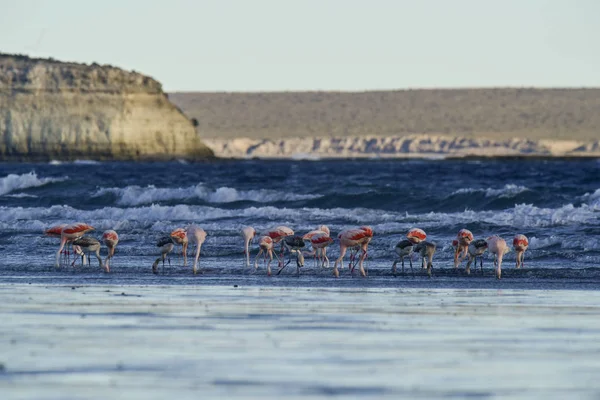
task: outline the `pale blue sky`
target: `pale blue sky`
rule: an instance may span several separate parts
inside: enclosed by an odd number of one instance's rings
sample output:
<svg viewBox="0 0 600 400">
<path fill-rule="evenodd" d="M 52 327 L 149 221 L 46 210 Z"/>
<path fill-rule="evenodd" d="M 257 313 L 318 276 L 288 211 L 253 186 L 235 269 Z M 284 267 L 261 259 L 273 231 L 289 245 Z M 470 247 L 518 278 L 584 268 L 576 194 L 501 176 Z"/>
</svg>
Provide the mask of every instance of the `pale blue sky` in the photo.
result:
<svg viewBox="0 0 600 400">
<path fill-rule="evenodd" d="M 517 86 L 561 87 L 600 86 L 600 1 L 590 0 L 366 0 L 362 1 L 342 0 L 166 0 L 162 1 L 122 0 L 0 0 L 0 51 L 90 63 L 110 64 L 143 72 L 161 81 L 166 91 L 271 91 L 294 90 L 353 90 L 448 87 Z"/>
</svg>

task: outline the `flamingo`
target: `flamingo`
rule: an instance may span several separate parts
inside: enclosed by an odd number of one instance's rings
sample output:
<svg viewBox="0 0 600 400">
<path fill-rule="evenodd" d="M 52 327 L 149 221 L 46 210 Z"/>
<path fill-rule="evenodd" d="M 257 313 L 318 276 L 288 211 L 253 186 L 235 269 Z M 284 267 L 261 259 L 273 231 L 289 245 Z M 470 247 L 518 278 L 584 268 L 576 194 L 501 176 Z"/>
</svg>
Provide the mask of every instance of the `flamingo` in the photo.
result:
<svg viewBox="0 0 600 400">
<path fill-rule="evenodd" d="M 115 251 L 115 247 L 116 247 L 119 241 L 119 237 L 116 231 L 112 230 L 106 230 L 103 234 L 102 239 L 108 249 L 108 254 L 105 262 L 104 267 L 105 272 L 110 272 L 110 261 L 114 255 Z"/>
<path fill-rule="evenodd" d="M 85 223 L 81 222 L 77 222 L 69 225 L 65 225 L 61 231 L 61 241 L 60 246 L 56 254 L 56 259 L 55 266 L 59 268 L 59 260 L 60 254 L 63 249 L 65 245 L 68 241 L 73 241 L 78 238 L 82 237 L 85 233 L 89 232 L 95 229 L 95 228 Z"/>
<path fill-rule="evenodd" d="M 508 247 L 505 240 L 498 236 L 494 235 L 487 238 L 486 241 L 488 245 L 488 251 L 494 255 L 494 263 L 496 275 L 496 279 L 501 279 L 501 267 L 503 255 L 509 251 Z"/>
<path fill-rule="evenodd" d="M 44 231 L 44 235 L 52 237 L 60 238 L 63 228 L 68 225 L 64 223 L 62 224 L 56 225 L 49 228 Z"/>
<path fill-rule="evenodd" d="M 427 236 L 425 232 L 421 229 L 417 228 L 410 228 L 406 236 L 409 241 L 414 244 L 417 244 L 425 240 Z"/>
<path fill-rule="evenodd" d="M 50 237 L 61 238 L 61 234 L 62 230 L 67 224 L 63 223 L 62 224 L 56 225 L 49 228 L 44 231 L 45 235 Z M 64 255 L 65 253 L 65 260 L 67 257 L 67 253 L 65 250 Z"/>
<path fill-rule="evenodd" d="M 303 240 L 312 242 L 313 237 L 317 236 L 320 239 L 315 242 L 316 246 L 312 245 L 312 251 L 309 253 L 305 253 L 305 255 L 314 256 L 316 260 L 322 261 L 323 257 L 326 258 L 326 249 L 329 244 L 334 241 L 328 241 L 327 239 L 330 235 L 329 228 L 325 225 L 321 225 L 315 230 L 313 230 L 303 235 Z"/>
<path fill-rule="evenodd" d="M 100 256 L 100 250 L 101 244 L 97 239 L 87 236 L 81 236 L 73 241 L 73 246 L 78 246 L 81 250 L 85 249 L 95 254 L 98 260 L 100 268 L 104 270 L 102 260 Z"/>
<path fill-rule="evenodd" d="M 326 250 L 329 245 L 335 241 L 325 231 L 321 231 L 321 232 L 314 235 L 310 238 L 311 245 L 317 255 L 317 260 L 319 261 L 322 268 L 329 268 L 329 260 L 326 254 Z"/>
<path fill-rule="evenodd" d="M 454 269 L 458 268 L 458 265 L 463 261 L 467 254 L 469 244 L 473 241 L 473 235 L 470 230 L 465 229 L 461 229 L 457 234 L 455 250 L 454 257 Z M 459 260 L 459 255 L 462 254 L 460 261 Z"/>
<path fill-rule="evenodd" d="M 63 228 L 68 225 L 63 223 L 49 228 L 45 230 L 44 234 L 51 237 L 61 238 L 61 235 Z M 75 254 L 82 256 L 82 264 L 83 266 L 86 262 L 85 255 L 79 246 L 72 246 L 73 252 Z M 68 263 L 68 259 L 69 251 L 64 251 L 61 253 L 65 254 L 65 258 Z M 71 243 L 71 241 L 67 241 L 67 243 Z M 74 266 L 75 262 L 71 265 Z"/>
<path fill-rule="evenodd" d="M 245 226 L 247 227 L 242 228 L 242 236 L 244 239 L 245 243 L 244 248 L 244 252 L 246 256 L 246 267 L 250 267 L 250 259 L 249 244 L 254 238 L 256 234 L 256 233 L 255 229 L 249 226 Z"/>
<path fill-rule="evenodd" d="M 297 270 L 297 276 L 299 276 L 300 268 L 304 266 L 304 258 L 301 249 L 305 247 L 305 243 L 302 236 L 287 236 L 283 238 L 283 245 L 287 248 L 290 253 L 290 260 L 278 270 L 277 275 L 279 275 L 284 268 L 291 262 L 291 255 L 295 253 L 296 254 Z"/>
<path fill-rule="evenodd" d="M 152 266 L 152 271 L 154 274 L 158 274 L 158 264 L 162 259 L 163 269 L 164 273 L 164 261 L 168 254 L 173 250 L 174 246 L 173 240 L 171 236 L 164 236 L 159 239 L 156 246 L 160 248 L 161 255 L 155 261 Z M 168 259 L 169 265 L 170 267 L 170 259 Z"/>
<path fill-rule="evenodd" d="M 184 263 L 183 264 L 184 268 L 187 264 L 187 255 L 188 239 L 186 230 L 183 228 L 178 228 L 172 231 L 170 235 L 173 240 L 174 244 L 182 245 L 182 251 Z"/>
<path fill-rule="evenodd" d="M 432 259 L 434 254 L 436 250 L 436 244 L 432 242 L 425 241 L 423 240 L 414 247 L 414 251 L 417 252 L 422 260 L 422 269 L 427 269 L 427 273 L 429 277 L 431 277 L 432 265 Z M 427 265 L 425 261 L 425 260 L 427 260 Z"/>
<path fill-rule="evenodd" d="M 478 255 L 480 258 L 480 267 L 483 274 L 483 254 L 488 248 L 488 243 L 483 239 L 477 239 L 470 243 L 468 247 L 468 260 L 466 268 L 466 273 L 470 275 L 470 266 L 475 260 L 475 268 L 476 266 L 476 259 Z"/>
<path fill-rule="evenodd" d="M 524 259 L 524 253 L 528 248 L 529 242 L 526 236 L 521 234 L 517 234 L 513 240 L 513 247 L 516 253 L 516 268 L 521 268 L 524 264 L 523 265 Z"/>
<path fill-rule="evenodd" d="M 405 239 L 397 243 L 394 249 L 399 257 L 399 259 L 395 260 L 392 266 L 392 272 L 395 277 L 396 275 L 396 265 L 400 259 L 401 262 L 402 271 L 404 274 L 404 257 L 408 257 L 410 265 L 411 271 L 414 275 L 411 257 L 413 253 L 413 248 L 414 244 L 409 240 Z"/>
<path fill-rule="evenodd" d="M 319 225 L 317 229 L 322 231 L 325 232 L 328 237 L 330 237 L 330 230 L 327 225 Z M 326 246 L 321 248 L 321 254 L 323 259 L 324 257 L 327 261 L 327 268 L 329 265 L 329 260 L 326 255 L 328 246 Z M 333 241 L 332 239 L 332 241 L 331 244 Z"/>
<path fill-rule="evenodd" d="M 271 237 L 264 235 L 259 240 L 259 251 L 257 255 L 254 264 L 255 271 L 258 269 L 258 260 L 261 254 L 265 253 L 264 258 L 266 262 L 268 255 L 269 260 L 267 263 L 267 275 L 271 277 L 271 270 L 270 265 L 273 259 L 273 240 Z"/>
<path fill-rule="evenodd" d="M 195 245 L 196 249 L 193 267 L 193 273 L 197 274 L 198 270 L 198 266 L 202 244 L 203 244 L 206 238 L 207 234 L 203 229 L 195 225 L 191 225 L 187 231 L 187 237 L 191 238 Z"/>
<path fill-rule="evenodd" d="M 294 231 L 290 228 L 286 226 L 278 226 L 265 233 L 273 239 L 274 244 L 281 242 L 284 237 L 294 235 Z M 280 269 L 283 264 L 282 260 L 277 257 L 279 261 L 278 265 Z M 281 252 L 281 258 L 283 256 L 284 247 L 282 243 Z"/>
<path fill-rule="evenodd" d="M 343 259 L 348 248 L 360 248 L 362 253 L 358 262 L 361 276 L 366 277 L 366 273 L 363 266 L 363 262 L 367 255 L 368 245 L 373 236 L 373 232 L 371 228 L 367 226 L 363 226 L 357 229 L 350 229 L 343 231 L 337 236 L 340 241 L 340 255 L 334 264 L 333 275 L 339 278 L 339 271 L 337 267 L 338 263 L 341 265 L 343 264 Z M 353 271 L 354 267 L 351 267 L 351 274 Z"/>
</svg>

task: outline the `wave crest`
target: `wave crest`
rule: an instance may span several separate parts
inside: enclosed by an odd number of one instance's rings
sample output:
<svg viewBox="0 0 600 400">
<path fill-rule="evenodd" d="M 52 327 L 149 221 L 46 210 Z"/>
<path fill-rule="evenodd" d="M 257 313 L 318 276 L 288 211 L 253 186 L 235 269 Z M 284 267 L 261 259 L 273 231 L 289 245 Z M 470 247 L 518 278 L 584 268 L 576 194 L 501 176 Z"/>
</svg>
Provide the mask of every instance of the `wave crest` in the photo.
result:
<svg viewBox="0 0 600 400">
<path fill-rule="evenodd" d="M 502 188 L 498 189 L 488 188 L 485 189 L 481 188 L 462 188 L 457 190 L 450 195 L 470 194 L 477 193 L 483 193 L 485 197 L 489 197 L 508 198 L 517 196 L 517 195 L 526 191 L 530 191 L 530 189 L 524 186 L 512 184 L 507 184 Z"/>
<path fill-rule="evenodd" d="M 198 199 L 203 200 L 209 203 L 228 203 L 240 201 L 265 202 L 309 200 L 320 197 L 319 195 L 315 195 L 288 193 L 264 189 L 243 191 L 228 187 L 221 187 L 214 190 L 208 188 L 201 184 L 183 188 L 158 188 L 152 185 L 146 187 L 136 186 L 128 186 L 124 188 L 102 188 L 92 195 L 96 197 L 111 194 L 117 197 L 117 204 L 125 206 L 135 206 L 160 202 L 176 200 L 186 200 Z"/>
<path fill-rule="evenodd" d="M 63 181 L 68 178 L 38 178 L 37 174 L 33 171 L 29 173 L 19 175 L 15 174 L 10 174 L 6 177 L 0 178 L 0 195 L 5 195 L 15 190 L 20 190 L 29 188 L 42 186 L 50 183 Z"/>
</svg>

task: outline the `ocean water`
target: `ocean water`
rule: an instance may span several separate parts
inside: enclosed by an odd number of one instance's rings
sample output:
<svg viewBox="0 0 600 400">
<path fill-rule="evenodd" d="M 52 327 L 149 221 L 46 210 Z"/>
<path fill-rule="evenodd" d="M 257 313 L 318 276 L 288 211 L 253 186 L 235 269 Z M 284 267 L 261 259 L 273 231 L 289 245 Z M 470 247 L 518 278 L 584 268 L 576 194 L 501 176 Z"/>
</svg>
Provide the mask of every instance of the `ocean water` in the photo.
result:
<svg viewBox="0 0 600 400">
<path fill-rule="evenodd" d="M 600 160 L 583 160 L 513 160 L 220 161 L 205 163 L 96 163 L 0 164 L 0 383 L 0 399 L 211 398 L 488 398 L 598 398 L 600 394 L 600 225 Z M 328 269 L 317 269 L 310 258 L 297 278 L 294 267 L 268 278 L 262 264 L 257 272 L 245 266 L 240 228 L 250 224 L 260 233 L 276 225 L 287 225 L 301 235 L 321 224 L 329 225 L 333 236 L 345 228 L 369 225 L 375 230 L 366 263 L 369 277 L 350 276 L 347 257 L 339 279 Z M 43 236 L 43 230 L 58 223 L 87 222 L 97 229 L 89 234 L 99 239 L 105 229 L 115 229 L 121 237 L 109 274 L 104 274 L 93 257 L 89 265 L 53 267 L 59 239 Z M 514 269 L 514 251 L 505 255 L 502 281 L 495 280 L 490 256 L 485 257 L 483 272 L 464 273 L 464 264 L 455 272 L 451 242 L 460 228 L 469 228 L 478 239 L 497 233 L 510 243 L 516 232 L 530 238 L 524 269 Z M 175 250 L 163 273 L 153 276 L 150 267 L 159 254 L 156 239 L 193 222 L 208 231 L 200 262 L 204 274 L 194 275 Z M 393 248 L 410 227 L 421 227 L 438 246 L 431 279 L 421 270 L 392 276 Z M 340 251 L 337 241 L 327 251 L 333 263 Z M 252 244 L 253 260 L 258 248 Z"/>
<path fill-rule="evenodd" d="M 387 275 L 395 256 L 393 248 L 412 226 L 422 228 L 438 246 L 434 259 L 434 270 L 440 277 L 452 269 L 452 240 L 460 228 L 467 228 L 479 239 L 498 233 L 510 244 L 515 233 L 525 234 L 531 241 L 524 260 L 528 273 L 543 273 L 555 269 L 581 270 L 600 266 L 600 161 L 596 160 L 401 161 L 362 160 L 358 161 L 225 161 L 209 163 L 101 163 L 90 161 L 42 164 L 2 164 L 0 170 L 0 242 L 5 270 L 54 272 L 53 261 L 60 240 L 43 236 L 43 230 L 55 224 L 83 221 L 97 228 L 90 235 L 99 239 L 105 229 L 115 229 L 121 237 L 113 263 L 114 274 L 147 273 L 159 253 L 155 245 L 158 238 L 179 227 L 194 223 L 204 228 L 208 235 L 201 254 L 201 267 L 219 274 L 251 272 L 244 268 L 240 230 L 245 225 L 253 226 L 259 234 L 272 226 L 286 225 L 301 235 L 324 223 L 329 226 L 333 236 L 343 229 L 366 225 L 373 227 L 374 237 L 369 247 L 367 264 L 371 274 Z M 172 267 L 167 273 L 186 276 L 191 268 L 183 268 L 181 256 L 175 250 L 171 256 Z M 504 271 L 510 278 L 515 257 L 513 251 L 505 256 Z M 96 259 L 91 266 L 80 268 L 80 272 L 98 273 Z M 339 252 L 339 244 L 334 242 L 327 254 L 334 259 Z M 491 273 L 491 255 L 484 260 L 484 276 Z M 311 275 L 312 260 L 308 260 L 304 274 Z M 73 269 L 65 268 L 60 273 L 71 273 Z M 253 254 L 257 253 L 257 240 L 253 246 Z"/>
</svg>

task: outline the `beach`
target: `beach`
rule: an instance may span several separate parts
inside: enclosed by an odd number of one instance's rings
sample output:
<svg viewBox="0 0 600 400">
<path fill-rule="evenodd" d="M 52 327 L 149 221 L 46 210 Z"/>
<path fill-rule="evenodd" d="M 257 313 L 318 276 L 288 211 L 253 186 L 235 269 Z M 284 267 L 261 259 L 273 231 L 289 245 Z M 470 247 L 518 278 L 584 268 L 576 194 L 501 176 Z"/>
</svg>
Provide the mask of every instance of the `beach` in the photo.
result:
<svg viewBox="0 0 600 400">
<path fill-rule="evenodd" d="M 166 284 L 140 285 L 5 283 L 0 285 L 0 312 L 3 322 L 0 328 L 0 389 L 4 399 L 32 398 L 41 399 L 104 399 L 108 397 L 133 399 L 196 398 L 322 398 L 326 397 L 381 398 L 598 398 L 600 385 L 596 378 L 600 369 L 600 296 L 597 291 L 574 290 L 452 289 L 397 288 L 244 286 L 235 284 L 226 286 Z"/>
</svg>

